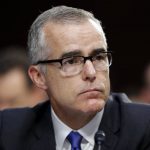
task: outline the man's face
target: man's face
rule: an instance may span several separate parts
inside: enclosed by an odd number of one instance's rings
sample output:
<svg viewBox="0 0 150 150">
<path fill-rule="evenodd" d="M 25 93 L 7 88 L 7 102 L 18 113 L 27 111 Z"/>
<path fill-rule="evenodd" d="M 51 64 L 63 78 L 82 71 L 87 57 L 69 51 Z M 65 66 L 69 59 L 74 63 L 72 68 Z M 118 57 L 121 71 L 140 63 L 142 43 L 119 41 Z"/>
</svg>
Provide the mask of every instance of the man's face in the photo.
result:
<svg viewBox="0 0 150 150">
<path fill-rule="evenodd" d="M 60 69 L 54 65 L 47 65 L 47 69 L 46 71 L 45 78 L 47 89 L 48 94 L 50 98 L 52 106 L 56 114 L 68 114 L 66 113 L 75 114 L 79 114 L 83 113 L 90 114 L 94 114 L 99 111 L 103 108 L 108 97 L 110 89 L 109 76 L 109 68 L 104 71 L 96 71 L 91 61 L 87 60 L 84 65 L 82 70 L 79 74 L 72 76 L 66 76 L 62 75 Z M 54 24 L 47 24 L 44 28 L 45 37 L 47 45 L 51 49 L 50 54 L 48 59 L 58 59 L 62 57 L 60 56 L 66 55 L 66 56 L 70 53 L 74 54 L 74 52 L 81 56 L 90 56 L 95 50 L 100 49 L 106 49 L 106 44 L 102 36 L 100 31 L 89 21 L 76 25 L 70 24 L 66 25 Z"/>
</svg>

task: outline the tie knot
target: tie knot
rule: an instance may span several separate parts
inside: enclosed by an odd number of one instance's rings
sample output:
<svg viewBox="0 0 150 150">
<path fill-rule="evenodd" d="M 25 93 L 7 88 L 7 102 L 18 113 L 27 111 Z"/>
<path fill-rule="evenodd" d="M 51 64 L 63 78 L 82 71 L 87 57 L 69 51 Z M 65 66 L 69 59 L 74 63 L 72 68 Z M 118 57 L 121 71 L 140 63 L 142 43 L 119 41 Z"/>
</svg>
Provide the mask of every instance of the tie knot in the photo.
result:
<svg viewBox="0 0 150 150">
<path fill-rule="evenodd" d="M 69 132 L 71 133 L 67 136 L 67 138 L 71 145 L 72 149 L 73 150 L 81 150 L 81 144 L 82 136 L 77 132 L 71 131 L 73 132 Z"/>
</svg>

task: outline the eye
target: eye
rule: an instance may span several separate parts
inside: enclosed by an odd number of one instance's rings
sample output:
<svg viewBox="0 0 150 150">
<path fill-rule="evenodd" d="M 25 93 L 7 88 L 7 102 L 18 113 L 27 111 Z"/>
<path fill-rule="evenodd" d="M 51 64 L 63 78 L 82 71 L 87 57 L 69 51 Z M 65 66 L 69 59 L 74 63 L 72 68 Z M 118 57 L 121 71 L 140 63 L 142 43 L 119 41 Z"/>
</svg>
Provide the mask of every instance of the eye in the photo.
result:
<svg viewBox="0 0 150 150">
<path fill-rule="evenodd" d="M 71 58 L 65 58 L 63 61 L 64 66 L 65 65 L 69 64 L 67 65 L 71 65 L 76 64 L 74 65 L 79 64 L 80 64 L 82 60 L 80 59 L 83 57 L 69 57 Z"/>
<path fill-rule="evenodd" d="M 101 60 L 105 60 L 107 56 L 107 54 L 105 53 L 100 53 L 102 54 L 97 54 L 96 57 L 95 55 L 93 59 L 96 60 L 100 61 Z"/>
</svg>

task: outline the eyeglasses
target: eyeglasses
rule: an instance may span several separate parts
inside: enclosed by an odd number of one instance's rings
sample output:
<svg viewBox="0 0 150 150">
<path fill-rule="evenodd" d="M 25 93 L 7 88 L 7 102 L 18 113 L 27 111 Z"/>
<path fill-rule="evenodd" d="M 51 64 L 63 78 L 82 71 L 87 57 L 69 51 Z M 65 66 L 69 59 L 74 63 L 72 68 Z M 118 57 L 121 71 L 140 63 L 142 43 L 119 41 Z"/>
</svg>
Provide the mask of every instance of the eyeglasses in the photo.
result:
<svg viewBox="0 0 150 150">
<path fill-rule="evenodd" d="M 76 56 L 66 57 L 61 59 L 45 60 L 38 61 L 35 65 L 42 64 L 46 64 L 59 63 L 60 65 L 61 73 L 62 71 L 63 75 L 67 76 L 71 76 L 79 74 L 81 72 L 84 65 L 87 60 L 90 60 L 93 64 L 94 67 L 96 71 L 104 71 L 108 69 L 112 62 L 112 54 L 111 56 L 112 52 L 110 51 L 103 51 L 91 56 L 86 57 L 82 56 Z"/>
</svg>

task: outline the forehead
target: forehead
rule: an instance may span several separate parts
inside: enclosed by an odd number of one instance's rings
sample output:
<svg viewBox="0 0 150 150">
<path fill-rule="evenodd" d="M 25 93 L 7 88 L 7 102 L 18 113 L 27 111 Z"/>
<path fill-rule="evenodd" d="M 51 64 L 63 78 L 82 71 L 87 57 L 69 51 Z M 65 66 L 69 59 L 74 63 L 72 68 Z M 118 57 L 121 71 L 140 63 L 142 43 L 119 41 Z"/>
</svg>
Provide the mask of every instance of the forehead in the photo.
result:
<svg viewBox="0 0 150 150">
<path fill-rule="evenodd" d="M 61 24 L 47 23 L 44 28 L 44 32 L 46 44 L 48 48 L 52 50 L 51 52 L 50 50 L 50 57 L 59 57 L 61 54 L 66 53 L 72 51 L 81 51 L 82 54 L 91 53 L 92 50 L 101 48 L 106 49 L 107 47 L 106 41 L 104 36 L 102 28 L 97 24 L 93 21 L 90 20 L 85 22 L 77 24 Z"/>
</svg>

